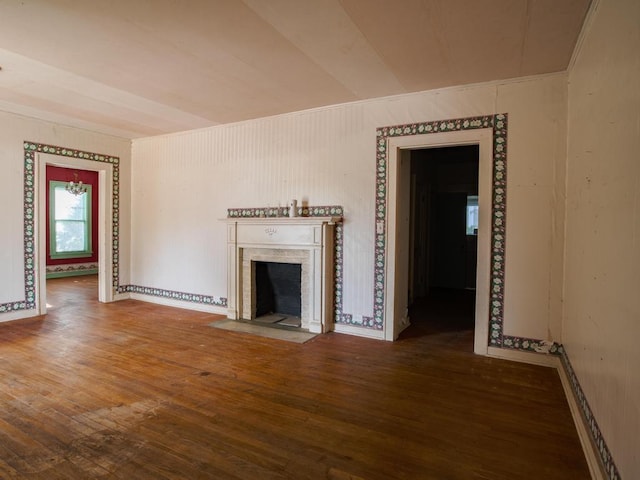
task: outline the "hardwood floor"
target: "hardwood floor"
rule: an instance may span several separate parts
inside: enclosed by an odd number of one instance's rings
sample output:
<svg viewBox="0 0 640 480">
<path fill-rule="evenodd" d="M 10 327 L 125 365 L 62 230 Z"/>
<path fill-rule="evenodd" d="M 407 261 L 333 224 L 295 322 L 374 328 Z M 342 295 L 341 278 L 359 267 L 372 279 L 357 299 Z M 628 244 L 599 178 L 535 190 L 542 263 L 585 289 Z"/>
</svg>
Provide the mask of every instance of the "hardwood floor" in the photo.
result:
<svg viewBox="0 0 640 480">
<path fill-rule="evenodd" d="M 589 473 L 558 376 L 553 369 L 476 356 L 471 353 L 472 335 L 465 329 L 435 330 L 417 323 L 395 344 L 331 333 L 302 345 L 210 328 L 208 324 L 221 317 L 130 300 L 108 304 L 97 303 L 97 281 L 93 276 L 48 281 L 49 313 L 44 317 L 0 324 L 0 478 L 7 479 L 412 479 L 587 479 Z"/>
</svg>

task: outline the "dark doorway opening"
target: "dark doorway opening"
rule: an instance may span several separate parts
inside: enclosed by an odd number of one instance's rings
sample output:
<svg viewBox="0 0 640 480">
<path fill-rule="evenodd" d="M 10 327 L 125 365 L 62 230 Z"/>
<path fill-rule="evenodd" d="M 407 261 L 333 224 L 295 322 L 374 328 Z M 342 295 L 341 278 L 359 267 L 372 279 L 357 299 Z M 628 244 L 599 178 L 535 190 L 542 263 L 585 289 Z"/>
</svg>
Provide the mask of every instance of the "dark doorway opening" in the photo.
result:
<svg viewBox="0 0 640 480">
<path fill-rule="evenodd" d="M 466 332 L 469 344 L 463 348 L 473 350 L 473 331 L 475 319 L 475 295 L 477 260 L 479 145 L 466 145 L 448 147 L 411 150 L 411 187 L 409 300 L 411 325 L 425 334 L 433 334 L 449 332 Z"/>
<path fill-rule="evenodd" d="M 255 262 L 256 302 L 256 317 L 272 314 L 279 314 L 297 317 L 301 317 L 301 264 L 296 264 L 269 262 Z"/>
</svg>

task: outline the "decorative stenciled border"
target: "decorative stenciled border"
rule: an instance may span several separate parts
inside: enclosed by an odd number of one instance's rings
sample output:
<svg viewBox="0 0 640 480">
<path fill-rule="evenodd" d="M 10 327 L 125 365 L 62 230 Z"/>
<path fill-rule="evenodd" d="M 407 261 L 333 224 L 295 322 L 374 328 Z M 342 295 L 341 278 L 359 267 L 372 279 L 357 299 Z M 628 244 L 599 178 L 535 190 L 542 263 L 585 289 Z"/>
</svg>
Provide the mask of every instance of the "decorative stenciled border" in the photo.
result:
<svg viewBox="0 0 640 480">
<path fill-rule="evenodd" d="M 193 303 L 223 307 L 227 308 L 227 298 L 204 295 L 135 285 L 127 285 L 122 287 L 125 292 L 141 294 L 174 300 Z M 288 217 L 289 207 L 259 207 L 255 208 L 233 208 L 227 210 L 227 217 L 232 218 L 283 217 Z M 318 216 L 333 215 L 342 216 L 343 208 L 338 206 L 321 206 L 317 207 L 298 207 L 298 216 Z M 340 294 L 336 294 L 336 302 L 340 299 L 339 304 L 336 303 L 336 310 L 341 312 L 342 306 L 342 289 L 340 283 Z M 340 245 L 339 252 L 336 246 L 336 258 L 340 257 L 340 272 L 342 267 L 342 246 Z M 341 318 L 340 316 L 336 315 L 336 319 Z M 338 225 L 337 230 L 342 227 Z"/>
<path fill-rule="evenodd" d="M 289 206 L 283 207 L 263 207 L 241 208 L 233 208 L 227 209 L 227 214 L 228 218 L 247 218 L 270 217 L 289 217 Z M 343 208 L 340 206 L 299 206 L 297 209 L 297 216 L 303 217 L 332 216 L 343 216 Z"/>
<path fill-rule="evenodd" d="M 551 342 L 535 339 L 503 335 L 503 342 L 501 347 L 507 349 L 511 349 L 541 353 L 561 354 L 560 353 L 562 346 L 555 342 Z"/>
<path fill-rule="evenodd" d="M 334 282 L 334 322 L 342 324 L 353 324 L 353 315 L 343 313 L 343 223 L 336 223 L 334 232 L 335 236 Z M 256 208 L 234 208 L 228 209 L 227 214 L 228 218 L 247 218 L 270 217 L 288 217 L 289 207 L 258 207 Z M 335 216 L 343 217 L 344 211 L 342 206 L 304 206 L 297 208 L 297 214 L 302 217 Z"/>
<path fill-rule="evenodd" d="M 227 306 L 227 299 L 223 297 L 217 297 L 170 290 L 133 285 L 127 285 L 123 287 L 125 292 L 134 293 L 153 296 L 163 298 L 206 305 L 211 305 L 225 307 Z"/>
<path fill-rule="evenodd" d="M 620 474 L 614 462 L 610 451 L 607 445 L 582 389 L 565 350 L 561 347 L 559 351 L 560 358 L 567 373 L 573 390 L 584 417 L 588 425 L 592 438 L 595 443 L 607 476 L 609 480 L 621 480 Z"/>
<path fill-rule="evenodd" d="M 376 226 L 374 280 L 374 317 L 364 317 L 365 326 L 378 330 L 384 329 L 384 298 L 386 278 L 385 266 L 387 237 L 386 215 L 388 184 L 388 139 L 392 137 L 410 136 L 488 128 L 493 129 L 492 173 L 491 247 L 490 262 L 490 297 L 489 346 L 541 353 L 560 354 L 562 347 L 555 342 L 503 335 L 506 227 L 507 151 L 508 114 L 501 114 L 434 121 L 430 122 L 385 127 L 377 129 L 376 158 L 376 181 L 375 218 Z"/>
<path fill-rule="evenodd" d="M 96 263 L 79 263 L 75 264 L 55 265 L 46 266 L 46 272 L 47 278 L 52 278 L 58 275 L 61 276 L 84 275 L 98 273 L 99 265 Z"/>
<path fill-rule="evenodd" d="M 111 164 L 113 168 L 112 190 L 113 194 L 112 211 L 112 219 L 113 231 L 112 238 L 113 260 L 112 264 L 113 274 L 113 287 L 119 290 L 119 161 L 119 157 L 33 142 L 25 141 L 23 145 L 24 151 L 24 202 L 23 206 L 24 248 L 24 278 L 25 300 L 0 304 L 0 313 L 4 313 L 21 310 L 30 310 L 36 308 L 35 234 L 36 190 L 35 179 L 36 153 L 44 153 L 72 158 L 77 158 Z"/>
<path fill-rule="evenodd" d="M 92 270 L 98 269 L 99 267 L 98 263 L 78 263 L 76 264 L 52 265 L 46 266 L 46 273 L 69 272 Z"/>
<path fill-rule="evenodd" d="M 506 171 L 507 149 L 507 114 L 492 115 L 454 119 L 385 127 L 377 129 L 376 160 L 376 182 L 375 219 L 376 223 L 374 284 L 374 314 L 369 327 L 379 330 L 384 329 L 384 315 L 385 265 L 387 238 L 386 224 L 388 181 L 388 139 L 392 137 L 408 136 L 489 128 L 493 129 L 492 229 L 491 234 L 490 314 L 489 341 L 492 346 L 502 346 L 503 341 L 504 259 L 506 233 Z"/>
</svg>

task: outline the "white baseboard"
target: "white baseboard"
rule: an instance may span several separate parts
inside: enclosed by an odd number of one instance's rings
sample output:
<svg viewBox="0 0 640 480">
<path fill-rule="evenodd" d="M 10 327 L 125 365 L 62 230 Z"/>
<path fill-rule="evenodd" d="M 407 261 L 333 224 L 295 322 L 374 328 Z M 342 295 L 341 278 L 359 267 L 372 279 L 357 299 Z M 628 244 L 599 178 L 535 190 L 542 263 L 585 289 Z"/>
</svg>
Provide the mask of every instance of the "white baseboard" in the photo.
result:
<svg viewBox="0 0 640 480">
<path fill-rule="evenodd" d="M 555 355 L 489 347 L 487 356 L 503 359 L 555 368 L 558 372 L 563 388 L 585 456 L 591 475 L 592 480 L 608 480 L 598 452 L 587 424 L 576 397 L 564 365 L 559 356 Z"/>
<path fill-rule="evenodd" d="M 492 347 L 488 347 L 487 356 L 525 363 L 549 367 L 558 368 L 561 362 L 559 358 L 555 355 L 530 352 Z"/>
<path fill-rule="evenodd" d="M 131 299 L 167 306 L 215 314 L 219 314 L 227 316 L 228 309 L 224 307 L 212 305 L 208 305 L 171 299 L 136 293 L 130 293 L 129 295 Z"/>
<path fill-rule="evenodd" d="M 334 324 L 334 331 L 338 333 L 343 333 L 362 337 L 375 339 L 384 340 L 384 332 L 379 330 L 375 330 L 367 328 L 350 325 L 338 324 Z"/>
<path fill-rule="evenodd" d="M 0 314 L 0 323 L 5 322 L 23 319 L 26 318 L 35 317 L 39 315 L 39 312 L 35 309 L 31 309 L 29 310 L 22 310 Z"/>
<path fill-rule="evenodd" d="M 580 407 L 564 364 L 559 359 L 557 368 L 569 406 L 587 462 L 591 474 L 592 480 L 607 480 L 608 477 L 602 464 L 599 453 Z"/>
<path fill-rule="evenodd" d="M 131 294 L 129 293 L 117 293 L 113 295 L 113 297 L 112 301 L 117 301 L 129 299 L 131 298 Z"/>
</svg>

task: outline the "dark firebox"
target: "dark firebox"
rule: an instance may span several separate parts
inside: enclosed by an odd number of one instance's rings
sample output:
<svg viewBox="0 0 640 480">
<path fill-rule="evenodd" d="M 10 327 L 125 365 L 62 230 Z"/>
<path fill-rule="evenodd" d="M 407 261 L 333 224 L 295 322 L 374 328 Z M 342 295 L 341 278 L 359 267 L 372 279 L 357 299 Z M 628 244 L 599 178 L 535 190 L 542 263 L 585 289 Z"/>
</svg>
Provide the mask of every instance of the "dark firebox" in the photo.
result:
<svg viewBox="0 0 640 480">
<path fill-rule="evenodd" d="M 301 317 L 301 264 L 296 264 L 269 262 L 255 262 L 256 300 L 256 317 L 271 314 L 280 314 Z"/>
</svg>

